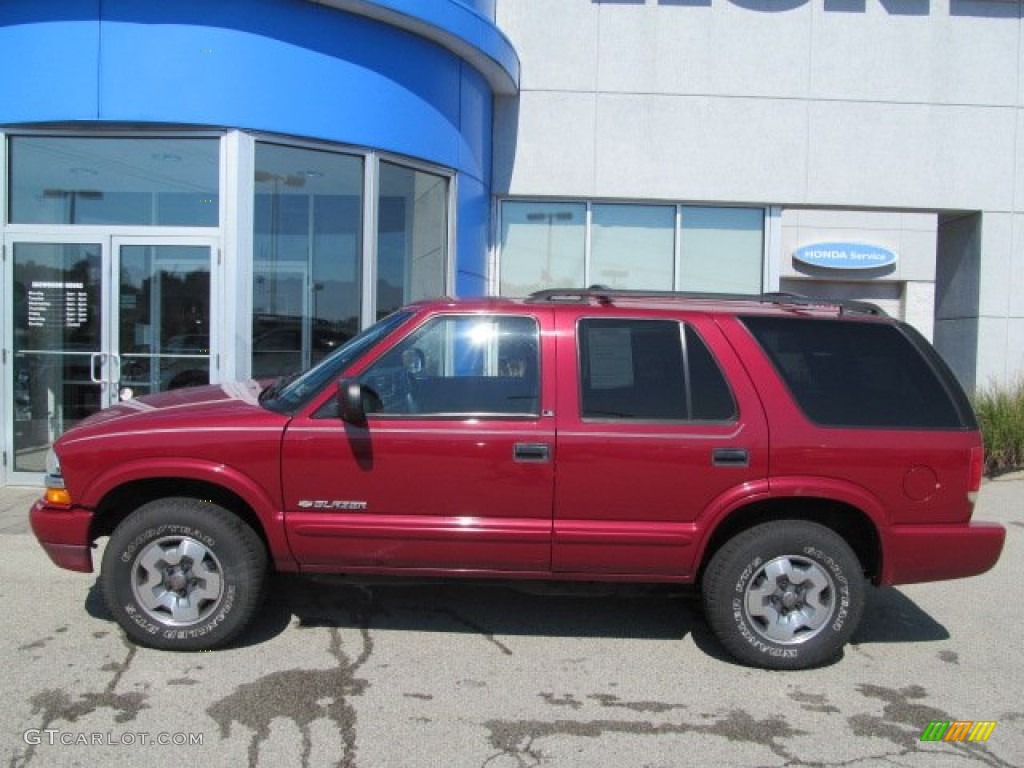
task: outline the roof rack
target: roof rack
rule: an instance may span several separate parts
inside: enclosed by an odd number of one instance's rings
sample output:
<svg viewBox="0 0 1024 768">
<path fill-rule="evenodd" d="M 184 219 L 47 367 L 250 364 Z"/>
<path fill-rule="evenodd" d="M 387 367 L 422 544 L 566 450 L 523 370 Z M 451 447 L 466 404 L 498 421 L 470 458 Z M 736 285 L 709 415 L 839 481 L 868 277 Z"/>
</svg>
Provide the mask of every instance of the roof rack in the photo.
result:
<svg viewBox="0 0 1024 768">
<path fill-rule="evenodd" d="M 551 302 L 577 303 L 594 300 L 603 305 L 613 305 L 616 298 L 633 299 L 681 299 L 711 301 L 742 301 L 793 307 L 837 307 L 840 313 L 851 313 L 884 316 L 888 315 L 882 308 L 871 302 L 852 300 L 818 298 L 787 292 L 769 292 L 758 294 L 690 292 L 625 289 L 615 289 L 598 285 L 587 288 L 561 288 L 541 290 L 530 294 L 526 300 L 531 303 Z"/>
</svg>

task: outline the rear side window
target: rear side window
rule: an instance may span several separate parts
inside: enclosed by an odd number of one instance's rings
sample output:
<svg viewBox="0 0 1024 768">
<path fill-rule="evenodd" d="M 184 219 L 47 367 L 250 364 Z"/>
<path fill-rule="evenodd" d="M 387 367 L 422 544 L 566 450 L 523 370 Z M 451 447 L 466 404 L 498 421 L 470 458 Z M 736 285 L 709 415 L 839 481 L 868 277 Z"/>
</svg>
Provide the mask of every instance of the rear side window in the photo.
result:
<svg viewBox="0 0 1024 768">
<path fill-rule="evenodd" d="M 669 320 L 583 319 L 578 326 L 582 417 L 595 419 L 680 420 L 722 421 L 734 419 L 736 414 L 735 402 L 724 376 L 704 342 L 691 327 Z"/>
<path fill-rule="evenodd" d="M 926 356 L 923 339 L 912 338 L 895 324 L 821 319 L 760 317 L 740 318 L 767 354 L 799 406 L 811 421 L 824 426 L 889 428 L 961 429 L 973 426 L 973 417 L 963 408 L 966 401 L 959 386 L 945 368 L 934 363 L 934 354 Z"/>
</svg>

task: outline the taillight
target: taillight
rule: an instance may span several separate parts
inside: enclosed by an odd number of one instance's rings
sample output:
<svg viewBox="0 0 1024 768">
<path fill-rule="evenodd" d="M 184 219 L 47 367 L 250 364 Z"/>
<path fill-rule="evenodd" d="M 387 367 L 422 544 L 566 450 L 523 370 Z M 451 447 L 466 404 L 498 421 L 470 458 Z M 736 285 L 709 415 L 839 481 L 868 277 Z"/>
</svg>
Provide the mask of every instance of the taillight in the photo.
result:
<svg viewBox="0 0 1024 768">
<path fill-rule="evenodd" d="M 970 449 L 970 462 L 969 475 L 968 498 L 972 504 L 976 501 L 978 493 L 980 489 L 984 468 L 984 450 L 982 446 L 977 446 Z"/>
</svg>

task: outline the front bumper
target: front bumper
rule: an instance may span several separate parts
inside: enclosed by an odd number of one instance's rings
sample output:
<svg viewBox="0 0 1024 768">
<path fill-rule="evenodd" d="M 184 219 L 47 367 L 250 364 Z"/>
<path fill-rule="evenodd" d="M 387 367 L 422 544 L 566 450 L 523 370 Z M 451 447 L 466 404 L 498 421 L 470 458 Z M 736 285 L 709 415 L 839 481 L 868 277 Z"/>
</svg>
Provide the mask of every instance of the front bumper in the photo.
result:
<svg viewBox="0 0 1024 768">
<path fill-rule="evenodd" d="M 91 545 L 89 534 L 93 513 L 86 509 L 53 507 L 40 498 L 31 508 L 29 516 L 32 530 L 39 542 L 50 558 L 57 566 L 70 570 L 87 573 L 93 572 Z"/>
<path fill-rule="evenodd" d="M 880 583 L 884 585 L 905 584 L 970 577 L 986 572 L 996 564 L 1003 548 L 1006 532 L 1002 524 L 977 522 L 958 525 L 926 526 L 895 526 L 889 529 L 886 536 L 883 566 Z"/>
</svg>

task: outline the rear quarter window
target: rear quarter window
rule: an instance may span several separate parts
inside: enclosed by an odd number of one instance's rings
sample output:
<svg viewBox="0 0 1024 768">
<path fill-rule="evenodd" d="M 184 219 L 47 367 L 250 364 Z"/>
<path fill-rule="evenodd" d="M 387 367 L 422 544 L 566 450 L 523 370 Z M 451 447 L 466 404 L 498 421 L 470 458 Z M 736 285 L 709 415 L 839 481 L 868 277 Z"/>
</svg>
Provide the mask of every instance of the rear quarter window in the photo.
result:
<svg viewBox="0 0 1024 768">
<path fill-rule="evenodd" d="M 976 427 L 967 398 L 952 374 L 927 342 L 909 327 L 902 324 L 839 320 L 756 316 L 740 318 L 768 356 L 798 405 L 810 420 L 822 426 L 876 428 L 965 429 Z"/>
<path fill-rule="evenodd" d="M 578 328 L 580 360 L 581 416 L 586 419 L 631 419 L 649 421 L 728 421 L 736 418 L 736 405 L 727 381 L 703 340 L 690 326 L 673 320 L 628 319 L 587 319 L 580 320 Z"/>
</svg>

